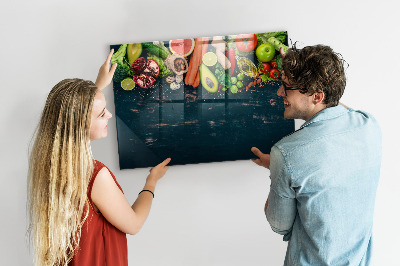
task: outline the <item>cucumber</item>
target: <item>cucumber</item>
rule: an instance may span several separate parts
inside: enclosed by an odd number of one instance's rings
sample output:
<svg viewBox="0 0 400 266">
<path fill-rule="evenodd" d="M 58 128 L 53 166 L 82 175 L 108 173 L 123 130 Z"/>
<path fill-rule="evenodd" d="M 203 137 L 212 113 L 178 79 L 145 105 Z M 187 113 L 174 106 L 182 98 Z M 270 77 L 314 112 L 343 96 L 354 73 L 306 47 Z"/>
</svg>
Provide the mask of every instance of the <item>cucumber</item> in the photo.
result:
<svg viewBox="0 0 400 266">
<path fill-rule="evenodd" d="M 276 38 L 274 37 L 270 37 L 269 39 L 268 37 L 268 42 L 272 44 L 278 52 L 282 46 L 284 53 L 286 53 L 288 49 L 288 46 L 287 46 L 281 42 Z"/>
<path fill-rule="evenodd" d="M 146 49 L 148 52 L 149 53 L 157 56 L 163 59 L 164 60 L 171 54 L 167 52 L 167 51 L 158 46 L 151 43 L 142 43 L 142 47 Z"/>
</svg>

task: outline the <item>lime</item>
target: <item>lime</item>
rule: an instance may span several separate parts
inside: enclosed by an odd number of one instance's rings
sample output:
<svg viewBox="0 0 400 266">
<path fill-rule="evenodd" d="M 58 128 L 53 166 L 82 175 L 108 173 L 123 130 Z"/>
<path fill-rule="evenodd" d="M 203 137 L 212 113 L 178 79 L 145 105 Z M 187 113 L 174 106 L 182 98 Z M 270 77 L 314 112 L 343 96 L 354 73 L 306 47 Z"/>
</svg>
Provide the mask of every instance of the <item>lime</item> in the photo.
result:
<svg viewBox="0 0 400 266">
<path fill-rule="evenodd" d="M 208 52 L 204 54 L 202 59 L 203 63 L 207 66 L 213 66 L 215 65 L 217 61 L 217 57 L 215 53 L 211 52 Z"/>
<path fill-rule="evenodd" d="M 135 83 L 132 78 L 125 78 L 123 81 L 122 79 L 121 86 L 123 89 L 128 91 L 133 89 L 135 87 Z"/>
</svg>

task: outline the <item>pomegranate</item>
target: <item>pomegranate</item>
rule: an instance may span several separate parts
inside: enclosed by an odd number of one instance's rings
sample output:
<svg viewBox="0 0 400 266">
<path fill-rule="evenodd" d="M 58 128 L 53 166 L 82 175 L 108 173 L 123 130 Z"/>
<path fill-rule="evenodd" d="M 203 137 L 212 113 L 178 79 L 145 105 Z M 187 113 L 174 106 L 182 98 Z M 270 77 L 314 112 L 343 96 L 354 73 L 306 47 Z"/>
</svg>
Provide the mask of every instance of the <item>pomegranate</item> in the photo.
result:
<svg viewBox="0 0 400 266">
<path fill-rule="evenodd" d="M 143 88 L 148 88 L 153 85 L 160 72 L 160 70 L 159 66 L 157 62 L 151 59 L 146 60 L 144 57 L 140 57 L 134 61 L 131 67 L 131 68 L 135 73 L 135 75 L 133 75 L 133 79 L 136 84 Z"/>
</svg>

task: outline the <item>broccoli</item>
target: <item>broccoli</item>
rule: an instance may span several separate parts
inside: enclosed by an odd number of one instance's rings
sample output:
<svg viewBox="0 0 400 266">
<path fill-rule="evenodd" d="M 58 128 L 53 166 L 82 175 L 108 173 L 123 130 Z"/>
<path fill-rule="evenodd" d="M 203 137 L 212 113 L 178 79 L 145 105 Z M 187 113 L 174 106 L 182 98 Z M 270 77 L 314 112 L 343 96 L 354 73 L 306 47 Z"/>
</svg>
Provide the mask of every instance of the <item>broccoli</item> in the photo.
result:
<svg viewBox="0 0 400 266">
<path fill-rule="evenodd" d="M 116 82 L 120 82 L 127 77 L 131 77 L 133 76 L 133 72 L 132 71 L 127 64 L 118 64 L 113 77 L 113 81 Z"/>
<path fill-rule="evenodd" d="M 125 57 L 126 54 L 127 44 L 122 44 L 119 48 L 116 53 L 114 53 L 111 59 L 112 64 L 116 63 L 118 64 L 115 72 L 113 78 L 114 82 L 120 82 L 127 77 L 133 75 L 132 71 Z"/>
</svg>

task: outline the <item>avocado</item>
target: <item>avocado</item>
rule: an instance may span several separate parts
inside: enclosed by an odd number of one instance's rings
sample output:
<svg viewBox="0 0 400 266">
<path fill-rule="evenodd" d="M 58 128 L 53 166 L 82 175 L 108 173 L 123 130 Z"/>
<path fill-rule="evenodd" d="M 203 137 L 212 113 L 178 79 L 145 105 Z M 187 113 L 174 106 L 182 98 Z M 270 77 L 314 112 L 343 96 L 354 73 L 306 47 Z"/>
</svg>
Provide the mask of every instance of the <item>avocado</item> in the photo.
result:
<svg viewBox="0 0 400 266">
<path fill-rule="evenodd" d="M 131 66 L 136 59 L 141 55 L 142 51 L 142 45 L 139 43 L 129 43 L 127 47 L 127 53 L 128 59 L 130 66 Z"/>
<path fill-rule="evenodd" d="M 219 83 L 218 82 L 217 78 L 214 75 L 203 62 L 200 67 L 200 75 L 202 86 L 208 91 L 212 93 L 213 93 L 217 92 Z"/>
</svg>

